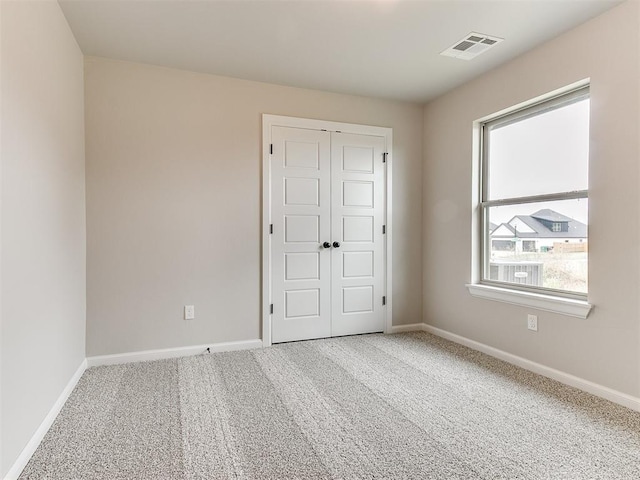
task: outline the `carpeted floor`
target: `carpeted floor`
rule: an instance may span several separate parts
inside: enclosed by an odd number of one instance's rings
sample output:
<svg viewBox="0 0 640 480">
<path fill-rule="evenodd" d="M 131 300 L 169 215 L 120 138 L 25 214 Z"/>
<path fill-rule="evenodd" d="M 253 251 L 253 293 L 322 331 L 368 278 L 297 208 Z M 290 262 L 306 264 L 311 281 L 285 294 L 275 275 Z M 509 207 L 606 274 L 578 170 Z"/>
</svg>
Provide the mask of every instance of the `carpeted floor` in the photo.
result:
<svg viewBox="0 0 640 480">
<path fill-rule="evenodd" d="M 196 356 L 169 360 L 88 369 L 46 437 L 24 471 L 20 479 L 330 479 L 450 479 L 640 479 L 640 414 L 536 375 L 474 351 L 424 333 L 370 335 L 285 344 L 268 349 Z"/>
</svg>

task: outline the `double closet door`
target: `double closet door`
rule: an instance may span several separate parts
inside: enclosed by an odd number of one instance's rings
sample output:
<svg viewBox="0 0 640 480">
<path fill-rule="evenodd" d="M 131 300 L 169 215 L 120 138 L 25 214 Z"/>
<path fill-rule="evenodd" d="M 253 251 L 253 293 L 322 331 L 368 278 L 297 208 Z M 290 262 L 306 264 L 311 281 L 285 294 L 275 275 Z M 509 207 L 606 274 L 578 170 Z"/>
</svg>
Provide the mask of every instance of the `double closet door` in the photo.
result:
<svg viewBox="0 0 640 480">
<path fill-rule="evenodd" d="M 271 230 L 270 238 L 271 292 L 271 339 L 272 343 L 383 331 L 385 322 L 385 218 L 386 170 L 385 137 L 279 126 L 272 126 L 271 131 L 270 180 Z"/>
</svg>

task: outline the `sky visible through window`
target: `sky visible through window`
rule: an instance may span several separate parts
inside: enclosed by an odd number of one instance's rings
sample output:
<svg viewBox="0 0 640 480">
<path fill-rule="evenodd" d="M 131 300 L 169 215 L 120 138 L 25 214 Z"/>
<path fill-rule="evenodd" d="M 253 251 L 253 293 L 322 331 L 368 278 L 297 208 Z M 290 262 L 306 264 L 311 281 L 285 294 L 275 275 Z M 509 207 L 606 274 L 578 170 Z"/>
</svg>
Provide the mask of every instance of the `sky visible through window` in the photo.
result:
<svg viewBox="0 0 640 480">
<path fill-rule="evenodd" d="M 584 100 L 519 121 L 492 129 L 490 135 L 489 196 L 490 200 L 583 190 L 588 189 L 589 127 L 589 99 Z M 551 209 L 561 214 L 587 224 L 588 199 L 578 199 L 491 208 L 490 221 L 496 224 L 507 222 L 515 215 L 529 215 L 541 209 Z"/>
</svg>

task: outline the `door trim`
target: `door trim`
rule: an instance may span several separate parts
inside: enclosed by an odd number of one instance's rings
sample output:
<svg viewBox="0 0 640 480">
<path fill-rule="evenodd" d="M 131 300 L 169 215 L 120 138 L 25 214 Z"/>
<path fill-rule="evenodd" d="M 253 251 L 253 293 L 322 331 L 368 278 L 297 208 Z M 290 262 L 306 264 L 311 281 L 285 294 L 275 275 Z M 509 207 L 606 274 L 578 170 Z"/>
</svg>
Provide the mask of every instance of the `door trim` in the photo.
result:
<svg viewBox="0 0 640 480">
<path fill-rule="evenodd" d="M 393 234 L 392 215 L 392 169 L 393 163 L 392 144 L 392 128 L 362 125 L 329 121 L 274 115 L 262 114 L 262 192 L 263 196 L 262 215 L 262 290 L 261 309 L 262 339 L 263 347 L 271 347 L 271 319 L 270 306 L 272 302 L 271 273 L 271 238 L 270 234 L 271 216 L 271 170 L 270 166 L 271 158 L 270 148 L 271 142 L 271 128 L 277 126 L 299 128 L 366 135 L 380 136 L 385 138 L 385 149 L 387 153 L 385 187 L 386 195 L 385 212 L 386 220 L 385 277 L 386 307 L 384 311 L 384 333 L 391 333 L 392 327 L 393 296 L 392 291 L 392 238 Z"/>
</svg>

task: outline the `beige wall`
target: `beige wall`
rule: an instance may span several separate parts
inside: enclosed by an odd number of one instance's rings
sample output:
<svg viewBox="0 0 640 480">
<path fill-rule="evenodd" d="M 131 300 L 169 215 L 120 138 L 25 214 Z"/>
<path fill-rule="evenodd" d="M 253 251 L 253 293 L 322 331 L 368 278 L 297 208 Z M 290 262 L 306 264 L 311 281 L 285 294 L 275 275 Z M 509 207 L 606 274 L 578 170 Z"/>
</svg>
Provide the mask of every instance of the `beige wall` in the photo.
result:
<svg viewBox="0 0 640 480">
<path fill-rule="evenodd" d="M 83 58 L 57 2 L 1 1 L 1 122 L 1 268 L 2 281 L 1 330 L 1 431 L 2 441 L 0 477 L 5 475 L 85 358 L 85 229 L 83 87 Z"/>
<path fill-rule="evenodd" d="M 638 300 L 640 290 L 639 237 L 640 233 L 639 164 L 640 103 L 639 48 L 640 13 L 638 1 L 622 5 L 428 104 L 424 111 L 424 154 L 423 235 L 425 244 L 423 257 L 424 321 L 429 324 L 557 369 L 632 395 L 640 395 L 640 312 Z M 472 164 L 472 121 L 587 77 L 591 78 L 589 297 L 596 310 L 585 320 L 547 313 L 471 297 L 464 285 L 471 280 Z M 526 329 L 527 312 L 538 313 L 539 332 L 533 333 Z"/>
<path fill-rule="evenodd" d="M 393 199 L 394 205 L 394 324 L 420 322 L 422 305 L 421 246 L 422 107 L 418 105 L 306 90 L 97 58 L 85 59 L 86 92 L 88 291 L 87 354 L 96 355 L 260 338 L 261 192 L 261 114 L 267 113 L 393 127 L 394 143 Z M 196 319 L 188 322 L 182 319 L 184 304 L 195 304 Z"/>
</svg>

